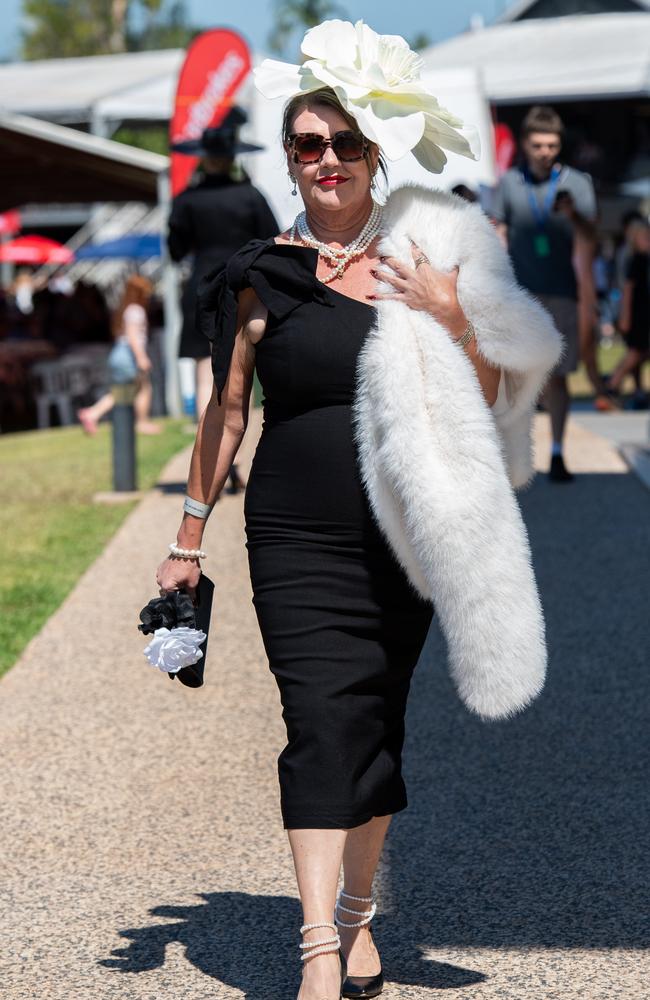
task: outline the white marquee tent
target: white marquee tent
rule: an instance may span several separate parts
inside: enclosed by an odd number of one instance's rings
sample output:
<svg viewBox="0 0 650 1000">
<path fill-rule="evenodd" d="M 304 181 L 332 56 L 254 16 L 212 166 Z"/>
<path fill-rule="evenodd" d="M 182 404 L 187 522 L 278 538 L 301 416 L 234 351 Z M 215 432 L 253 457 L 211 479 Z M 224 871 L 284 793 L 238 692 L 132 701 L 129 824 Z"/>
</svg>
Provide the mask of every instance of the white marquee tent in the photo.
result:
<svg viewBox="0 0 650 1000">
<path fill-rule="evenodd" d="M 471 67 L 480 73 L 485 95 L 493 103 L 522 103 L 528 101 L 639 97 L 650 97 L 650 13 L 637 13 L 585 15 L 527 20 L 503 24 L 460 35 L 424 51 L 423 55 L 428 69 L 442 71 L 451 67 Z"/>
<path fill-rule="evenodd" d="M 102 123 L 141 120 L 167 120 L 172 112 L 176 79 L 185 55 L 182 49 L 10 63 L 0 66 L 0 108 L 62 124 L 100 124 L 94 131 L 103 133 Z"/>
</svg>

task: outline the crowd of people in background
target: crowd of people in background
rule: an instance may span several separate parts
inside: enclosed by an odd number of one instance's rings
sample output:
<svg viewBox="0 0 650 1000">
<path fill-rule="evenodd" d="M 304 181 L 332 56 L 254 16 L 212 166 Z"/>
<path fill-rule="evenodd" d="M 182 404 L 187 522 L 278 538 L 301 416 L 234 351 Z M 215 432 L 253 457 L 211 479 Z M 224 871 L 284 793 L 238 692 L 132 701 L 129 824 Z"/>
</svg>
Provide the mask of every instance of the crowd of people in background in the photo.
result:
<svg viewBox="0 0 650 1000">
<path fill-rule="evenodd" d="M 569 482 L 574 478 L 564 463 L 562 445 L 570 399 L 567 378 L 582 363 L 593 388 L 594 405 L 598 410 L 647 409 L 649 400 L 644 381 L 644 367 L 649 358 L 650 304 L 650 222 L 639 210 L 629 210 L 622 216 L 618 233 L 599 234 L 596 198 L 590 176 L 561 162 L 564 127 L 559 115 L 549 107 L 531 108 L 521 127 L 519 162 L 504 174 L 484 205 L 510 251 L 517 280 L 546 305 L 565 340 L 565 355 L 550 379 L 542 402 L 551 420 L 553 441 L 549 475 L 554 481 Z M 10 287 L 0 293 L 0 426 L 4 408 L 30 388 L 24 367 L 31 358 L 55 357 L 88 344 L 117 344 L 131 352 L 133 372 L 138 385 L 138 427 L 145 433 L 156 432 L 150 420 L 151 388 L 146 334 L 152 312 L 159 314 L 162 306 L 149 287 L 142 303 L 133 290 L 141 279 L 129 277 L 118 310 L 112 312 L 100 287 L 83 281 L 72 283 L 63 269 L 48 279 L 36 279 L 29 268 L 19 268 Z M 179 355 L 196 359 L 197 366 L 197 417 L 209 397 L 211 378 L 207 342 L 194 327 L 195 291 L 203 273 L 253 236 L 263 239 L 274 234 L 278 227 L 270 207 L 235 162 L 235 154 L 259 148 L 240 143 L 236 132 L 246 115 L 236 108 L 220 129 L 209 129 L 187 154 L 201 155 L 200 167 L 190 187 L 175 200 L 169 225 L 169 246 L 173 260 L 193 260 L 183 296 L 183 325 Z M 91 434 L 112 406 L 107 393 L 76 411 L 83 428 Z M 616 343 L 621 337 L 627 353 L 608 377 L 599 370 L 597 347 Z M 485 201 L 485 193 L 460 183 L 452 191 L 468 201 Z M 632 396 L 623 397 L 632 379 Z M 131 313 L 139 308 L 137 324 Z"/>
<path fill-rule="evenodd" d="M 61 353 L 73 345 L 84 343 L 107 343 L 111 341 L 111 325 L 110 312 L 103 291 L 96 285 L 82 281 L 73 284 L 64 274 L 48 279 L 36 280 L 29 268 L 20 267 L 9 289 L 0 292 L 0 341 L 13 340 L 45 340 Z"/>
</svg>

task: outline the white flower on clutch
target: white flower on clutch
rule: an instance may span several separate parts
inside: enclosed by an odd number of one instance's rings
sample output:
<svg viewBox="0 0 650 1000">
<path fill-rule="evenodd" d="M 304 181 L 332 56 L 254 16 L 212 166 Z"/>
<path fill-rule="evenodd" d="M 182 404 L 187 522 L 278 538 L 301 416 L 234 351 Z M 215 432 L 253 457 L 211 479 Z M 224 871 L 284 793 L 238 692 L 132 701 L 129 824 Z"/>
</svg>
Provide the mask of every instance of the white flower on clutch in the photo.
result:
<svg viewBox="0 0 650 1000">
<path fill-rule="evenodd" d="M 361 20 L 354 23 L 333 19 L 324 22 L 306 32 L 300 49 L 306 58 L 300 66 L 266 58 L 254 71 L 255 86 L 266 98 L 291 97 L 300 92 L 310 92 L 328 85 L 334 90 L 343 107 L 354 116 L 362 133 L 369 139 L 377 143 L 389 160 L 397 160 L 411 151 L 423 168 L 436 173 L 441 172 L 447 160 L 442 148 L 476 160 L 481 156 L 478 134 L 472 126 L 465 127 L 466 135 L 460 133 L 464 122 L 439 105 L 437 99 L 419 82 L 423 61 L 400 35 L 379 35 Z"/>
<path fill-rule="evenodd" d="M 151 664 L 162 671 L 170 673 L 176 673 L 183 667 L 195 664 L 204 655 L 199 647 L 207 638 L 205 632 L 187 627 L 178 627 L 171 630 L 163 626 L 155 631 L 152 639 L 143 652 Z"/>
</svg>

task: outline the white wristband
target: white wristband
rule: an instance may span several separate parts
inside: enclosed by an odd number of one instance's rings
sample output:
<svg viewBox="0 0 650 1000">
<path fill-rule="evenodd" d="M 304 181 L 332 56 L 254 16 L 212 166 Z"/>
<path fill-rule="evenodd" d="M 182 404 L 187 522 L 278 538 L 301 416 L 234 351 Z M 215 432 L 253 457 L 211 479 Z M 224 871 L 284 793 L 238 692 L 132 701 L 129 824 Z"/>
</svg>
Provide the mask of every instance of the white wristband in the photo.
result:
<svg viewBox="0 0 650 1000">
<path fill-rule="evenodd" d="M 186 494 L 184 502 L 184 511 L 189 514 L 203 519 L 207 519 L 211 511 L 211 506 L 202 502 L 196 500 L 187 495 Z"/>
<path fill-rule="evenodd" d="M 207 558 L 207 554 L 202 549 L 186 549 L 179 546 L 174 542 L 171 542 L 168 547 L 171 555 L 178 558 L 191 559 L 203 559 Z"/>
</svg>

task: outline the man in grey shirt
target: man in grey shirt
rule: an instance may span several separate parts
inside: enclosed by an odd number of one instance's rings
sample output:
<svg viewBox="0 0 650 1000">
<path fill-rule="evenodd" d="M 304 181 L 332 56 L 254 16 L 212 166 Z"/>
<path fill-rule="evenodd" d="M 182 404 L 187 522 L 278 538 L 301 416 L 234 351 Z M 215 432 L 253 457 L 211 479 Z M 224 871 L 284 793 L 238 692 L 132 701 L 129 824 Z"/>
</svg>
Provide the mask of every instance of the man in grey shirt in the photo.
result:
<svg viewBox="0 0 650 1000">
<path fill-rule="evenodd" d="M 577 306 L 578 288 L 573 264 L 574 234 L 577 226 L 590 227 L 596 217 L 596 199 L 590 176 L 558 162 L 563 132 L 562 119 L 550 108 L 534 107 L 526 115 L 521 130 L 521 145 L 524 159 L 521 167 L 510 169 L 502 178 L 494 196 L 492 215 L 508 247 L 517 280 L 541 301 L 551 314 L 565 342 L 565 352 L 550 377 L 543 398 L 544 405 L 550 415 L 553 439 L 549 477 L 555 482 L 568 482 L 574 478 L 564 465 L 561 446 L 570 402 L 566 375 L 577 368 L 579 359 L 578 320 Z"/>
</svg>

